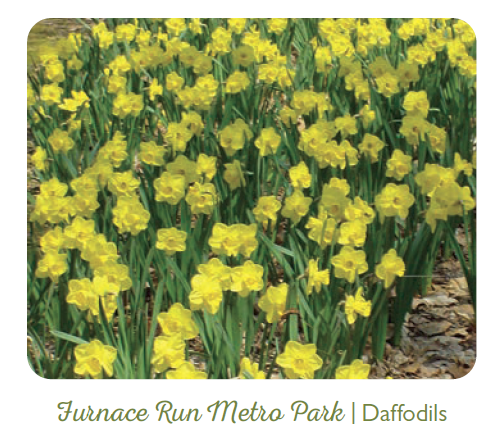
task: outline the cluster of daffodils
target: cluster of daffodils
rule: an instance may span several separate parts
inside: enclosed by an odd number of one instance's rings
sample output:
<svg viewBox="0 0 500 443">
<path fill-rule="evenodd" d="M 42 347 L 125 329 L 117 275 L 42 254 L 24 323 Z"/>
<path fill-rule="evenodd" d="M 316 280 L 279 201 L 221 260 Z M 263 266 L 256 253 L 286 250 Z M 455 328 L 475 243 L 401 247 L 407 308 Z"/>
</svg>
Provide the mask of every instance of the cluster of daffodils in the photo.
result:
<svg viewBox="0 0 500 443">
<path fill-rule="evenodd" d="M 79 310 L 86 311 L 99 318 L 100 302 L 106 316 L 109 320 L 117 308 L 117 297 L 120 291 L 128 291 L 132 287 L 128 266 L 118 263 L 119 257 L 116 244 L 112 242 L 108 242 L 103 234 L 96 234 L 93 219 L 88 220 L 78 216 L 63 229 L 56 227 L 46 232 L 40 239 L 40 245 L 44 255 L 35 271 L 38 278 L 50 277 L 53 282 L 57 282 L 60 276 L 68 271 L 68 250 L 78 250 L 81 259 L 87 262 L 93 278 L 68 279 L 68 293 L 66 299 L 69 304 L 74 304 Z"/>
<path fill-rule="evenodd" d="M 247 297 L 251 291 L 259 291 L 264 287 L 263 276 L 263 267 L 254 263 L 250 260 L 245 261 L 243 265 L 232 268 L 223 264 L 219 259 L 213 258 L 207 264 L 203 264 L 198 267 L 198 273 L 192 279 L 191 284 L 192 290 L 189 297 L 191 308 L 195 310 L 205 310 L 212 314 L 216 314 L 223 299 L 223 291 L 231 291 L 242 297 Z"/>
<path fill-rule="evenodd" d="M 173 304 L 168 312 L 159 314 L 157 319 L 163 333 L 154 339 L 154 352 L 151 362 L 155 372 L 162 373 L 171 368 L 175 370 L 167 372 L 167 378 L 180 378 L 179 375 L 189 373 L 191 376 L 185 378 L 207 378 L 206 374 L 198 370 L 188 361 L 186 361 L 186 341 L 195 338 L 199 333 L 198 328 L 192 318 L 192 314 L 190 310 L 183 307 L 180 303 Z"/>
<path fill-rule="evenodd" d="M 29 223 L 38 248 L 29 258 L 29 330 L 39 344 L 48 327 L 77 343 L 71 356 L 74 375 L 84 377 L 195 379 L 216 378 L 367 378 L 371 369 L 365 351 L 370 335 L 384 336 L 389 308 L 395 317 L 404 318 L 408 298 L 421 289 L 404 277 L 406 272 L 428 274 L 444 235 L 465 221 L 473 230 L 476 168 L 475 138 L 476 48 L 474 32 L 463 20 L 450 19 L 171 19 L 106 19 L 41 49 L 28 84 L 27 116 L 35 146 L 30 159 L 39 187 L 31 196 Z M 66 347 L 56 346 L 56 359 L 69 360 Z"/>
<path fill-rule="evenodd" d="M 426 164 L 425 169 L 414 176 L 415 180 L 422 192 L 430 198 L 430 203 L 429 208 L 426 214 L 426 222 L 430 225 L 433 232 L 436 230 L 436 224 L 438 220 L 447 220 L 449 216 L 461 215 L 465 212 L 469 211 L 475 207 L 475 201 L 471 195 L 471 189 L 467 186 L 461 186 L 456 180 L 462 173 L 467 176 L 471 176 L 473 172 L 473 165 L 460 157 L 460 153 L 455 153 L 454 162 L 453 167 L 447 168 L 434 164 Z"/>
</svg>

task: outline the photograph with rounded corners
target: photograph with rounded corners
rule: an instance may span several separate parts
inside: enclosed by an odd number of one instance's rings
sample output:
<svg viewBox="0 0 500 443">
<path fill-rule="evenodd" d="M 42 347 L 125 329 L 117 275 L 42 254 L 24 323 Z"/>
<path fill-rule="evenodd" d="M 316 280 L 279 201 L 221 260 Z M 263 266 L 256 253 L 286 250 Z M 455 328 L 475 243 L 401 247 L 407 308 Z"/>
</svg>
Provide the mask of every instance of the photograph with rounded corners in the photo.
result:
<svg viewBox="0 0 500 443">
<path fill-rule="evenodd" d="M 470 25 L 462 19 L 202 18 L 45 19 L 32 26 L 27 41 L 27 356 L 31 370 L 44 379 L 458 379 L 472 371 L 476 357 L 476 36 Z"/>
</svg>

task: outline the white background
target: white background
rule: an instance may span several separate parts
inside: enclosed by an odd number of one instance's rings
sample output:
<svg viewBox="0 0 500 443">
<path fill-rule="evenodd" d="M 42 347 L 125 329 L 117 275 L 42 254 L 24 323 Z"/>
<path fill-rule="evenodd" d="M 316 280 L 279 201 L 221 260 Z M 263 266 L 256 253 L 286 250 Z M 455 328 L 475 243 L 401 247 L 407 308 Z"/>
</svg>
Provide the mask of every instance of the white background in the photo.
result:
<svg viewBox="0 0 500 443">
<path fill-rule="evenodd" d="M 303 2 L 296 6 L 287 2 L 243 2 L 239 8 L 234 3 L 196 2 L 144 2 L 142 8 L 128 9 L 125 3 L 87 1 L 80 4 L 64 2 L 13 3 L 2 11 L 0 122 L 2 128 L 0 174 L 2 198 L 1 234 L 1 318 L 0 379 L 2 384 L 0 408 L 0 435 L 11 440 L 44 442 L 58 440 L 71 442 L 110 441 L 136 442 L 146 440 L 225 441 L 334 441 L 338 440 L 384 442 L 397 439 L 406 443 L 422 442 L 486 440 L 489 429 L 498 436 L 496 405 L 499 381 L 498 325 L 499 321 L 498 258 L 499 216 L 498 211 L 499 123 L 498 15 L 491 8 L 480 10 L 487 2 L 466 2 L 462 8 L 455 2 L 353 2 L 350 10 L 337 3 Z M 479 152 L 480 202 L 478 264 L 479 321 L 478 332 L 478 360 L 472 372 L 460 380 L 281 381 L 263 382 L 215 381 L 52 381 L 41 379 L 31 371 L 26 361 L 25 342 L 25 206 L 25 91 L 26 41 L 30 28 L 39 20 L 50 17 L 191 16 L 308 16 L 457 17 L 467 21 L 476 31 L 479 51 L 478 140 Z M 296 400 L 305 400 L 313 407 L 332 407 L 336 400 L 348 410 L 354 400 L 359 410 L 362 403 L 372 403 L 387 409 L 401 403 L 417 412 L 426 404 L 436 404 L 447 411 L 447 422 L 362 423 L 358 414 L 356 425 L 350 423 L 350 414 L 341 422 L 293 422 L 289 405 Z M 251 407 L 255 399 L 267 410 L 279 407 L 287 416 L 278 423 L 212 423 L 207 413 L 199 423 L 157 423 L 154 407 L 158 401 L 169 400 L 178 408 L 198 407 L 201 411 L 215 400 L 238 400 L 242 407 Z M 59 423 L 57 403 L 73 400 L 73 408 L 146 408 L 150 411 L 150 418 L 142 423 Z"/>
</svg>

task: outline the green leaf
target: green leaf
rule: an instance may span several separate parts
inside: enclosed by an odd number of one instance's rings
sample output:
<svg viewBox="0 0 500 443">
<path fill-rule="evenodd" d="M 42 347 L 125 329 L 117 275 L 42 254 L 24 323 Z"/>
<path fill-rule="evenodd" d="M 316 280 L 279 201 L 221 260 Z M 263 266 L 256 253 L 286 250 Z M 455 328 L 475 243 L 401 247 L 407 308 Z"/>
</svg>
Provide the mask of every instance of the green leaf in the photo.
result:
<svg viewBox="0 0 500 443">
<path fill-rule="evenodd" d="M 61 339 L 74 343 L 78 345 L 83 344 L 88 344 L 89 342 L 78 337 L 62 332 L 53 330 L 49 332 L 54 336 Z"/>
</svg>

